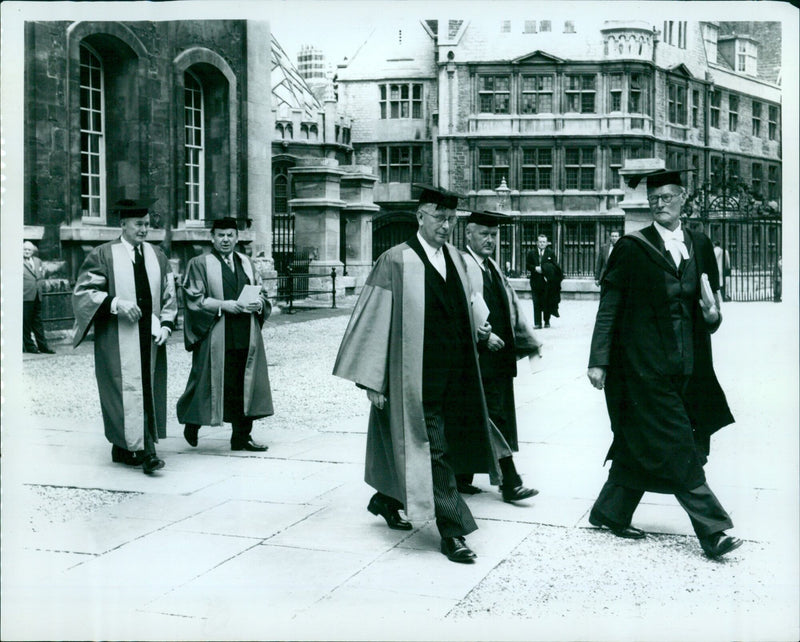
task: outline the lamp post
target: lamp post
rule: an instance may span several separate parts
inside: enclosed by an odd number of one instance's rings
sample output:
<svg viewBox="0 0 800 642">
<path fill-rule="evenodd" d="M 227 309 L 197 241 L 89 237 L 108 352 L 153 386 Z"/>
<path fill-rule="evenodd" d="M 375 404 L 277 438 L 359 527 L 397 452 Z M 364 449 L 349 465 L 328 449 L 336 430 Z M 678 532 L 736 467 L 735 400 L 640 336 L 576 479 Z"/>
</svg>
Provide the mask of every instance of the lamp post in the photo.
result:
<svg viewBox="0 0 800 642">
<path fill-rule="evenodd" d="M 497 206 L 497 211 L 506 211 L 506 206 L 508 197 L 511 191 L 508 187 L 506 182 L 506 178 L 503 176 L 500 184 L 495 190 L 498 197 Z"/>
</svg>

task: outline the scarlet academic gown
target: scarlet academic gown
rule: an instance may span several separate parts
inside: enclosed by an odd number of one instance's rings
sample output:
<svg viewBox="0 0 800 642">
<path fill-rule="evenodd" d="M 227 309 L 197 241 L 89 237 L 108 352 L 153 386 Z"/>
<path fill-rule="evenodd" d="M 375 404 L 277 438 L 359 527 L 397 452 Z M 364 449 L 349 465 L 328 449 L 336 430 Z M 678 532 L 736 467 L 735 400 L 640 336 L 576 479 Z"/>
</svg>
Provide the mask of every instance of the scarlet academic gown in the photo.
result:
<svg viewBox="0 0 800 642">
<path fill-rule="evenodd" d="M 609 479 L 623 486 L 648 491 L 671 493 L 694 489 L 705 482 L 703 467 L 708 455 L 711 434 L 734 421 L 713 369 L 710 334 L 717 329 L 719 322 L 710 327 L 704 321 L 700 307 L 700 276 L 706 272 L 713 292 L 720 289 L 714 254 L 708 237 L 683 229 L 690 256 L 678 270 L 653 225 L 621 238 L 610 255 L 592 340 L 589 366 L 606 366 L 605 394 L 614 439 L 607 457 L 613 461 Z M 686 386 L 682 395 L 675 395 L 676 383 Z"/>
<path fill-rule="evenodd" d="M 501 412 L 504 420 L 495 422 L 512 450 L 518 452 L 518 439 L 513 387 L 513 378 L 517 375 L 516 360 L 520 358 L 538 353 L 541 344 L 534 335 L 534 330 L 522 311 L 518 296 L 493 259 L 489 258 L 489 268 L 493 273 L 494 282 L 501 285 L 502 289 L 495 293 L 498 305 L 493 307 L 485 295 L 485 278 L 484 271 L 470 252 L 466 250 L 463 254 L 472 291 L 486 301 L 491 314 L 489 320 L 495 333 L 504 341 L 505 345 L 501 351 L 490 351 L 485 344 L 480 344 L 478 350 L 481 373 L 489 407 L 495 405 L 488 399 L 490 390 L 498 390 L 503 401 Z"/>
<path fill-rule="evenodd" d="M 423 408 L 423 346 L 425 310 L 425 266 L 419 254 L 406 242 L 389 249 L 380 257 L 367 279 L 342 340 L 333 373 L 358 385 L 385 394 L 388 401 L 381 411 L 372 404 L 369 419 L 365 468 L 365 481 L 377 490 L 402 502 L 410 520 L 426 520 L 434 518 L 434 506 L 430 450 Z M 448 446 L 448 460 L 455 473 L 487 473 L 498 479 L 497 458 L 510 454 L 500 435 L 493 429 L 501 445 L 492 437 L 477 362 L 477 354 L 473 341 L 462 385 L 476 392 L 467 396 L 461 426 L 445 426 Z M 463 259 L 452 245 L 446 243 L 445 248 L 457 273 L 447 277 L 459 279 L 467 301 L 472 299 Z M 469 318 L 471 333 L 475 336 L 474 323 Z"/>
<path fill-rule="evenodd" d="M 144 449 L 145 416 L 138 323 L 129 323 L 125 318 L 109 313 L 110 303 L 114 297 L 136 302 L 133 261 L 119 239 L 98 246 L 89 254 L 80 268 L 73 294 L 73 308 L 75 319 L 73 346 L 77 347 L 84 339 L 90 327 L 94 322 L 95 369 L 107 440 L 120 447 L 134 452 Z M 153 315 L 163 324 L 174 324 L 178 312 L 174 278 L 167 256 L 158 248 L 146 242 L 141 245 L 150 288 Z M 166 437 L 166 345 L 157 346 L 152 341 L 150 357 L 153 409 L 158 437 Z"/>
<path fill-rule="evenodd" d="M 185 348 L 192 352 L 192 367 L 185 391 L 177 403 L 178 422 L 202 425 L 219 425 L 223 423 L 224 403 L 225 340 L 226 314 L 218 315 L 219 306 L 225 298 L 223 292 L 222 264 L 214 253 L 207 253 L 189 260 L 183 284 L 185 306 L 184 323 Z M 261 328 L 270 305 L 266 302 L 262 314 L 250 313 L 250 335 L 244 381 L 244 416 L 255 419 L 272 415 L 273 409 L 267 363 Z M 260 278 L 248 256 L 237 253 L 249 284 L 260 284 Z"/>
</svg>

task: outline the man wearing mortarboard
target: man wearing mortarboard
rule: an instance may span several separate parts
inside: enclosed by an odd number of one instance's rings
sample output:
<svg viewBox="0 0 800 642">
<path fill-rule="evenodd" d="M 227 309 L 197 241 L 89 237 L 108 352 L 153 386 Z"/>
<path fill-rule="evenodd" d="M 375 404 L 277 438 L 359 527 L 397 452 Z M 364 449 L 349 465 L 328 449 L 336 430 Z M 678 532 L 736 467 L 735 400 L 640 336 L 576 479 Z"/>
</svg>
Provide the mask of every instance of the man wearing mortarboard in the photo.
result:
<svg viewBox="0 0 800 642">
<path fill-rule="evenodd" d="M 141 466 L 145 474 L 151 474 L 165 465 L 156 453 L 155 443 L 166 434 L 166 343 L 174 328 L 177 312 L 174 277 L 166 255 L 157 247 L 145 241 L 150 227 L 149 207 L 153 201 L 124 199 L 115 203 L 114 212 L 119 215 L 122 232 L 120 238 L 100 245 L 91 251 L 80 268 L 73 294 L 73 308 L 75 316 L 74 348 L 80 344 L 94 324 L 95 369 L 106 437 L 112 444 L 112 462 Z"/>
<path fill-rule="evenodd" d="M 500 487 L 503 500 L 510 503 L 534 497 L 539 491 L 524 486 L 515 466 L 512 453 L 519 451 L 513 381 L 517 373 L 517 359 L 540 353 L 542 345 L 534 335 L 533 329 L 522 311 L 518 297 L 494 259 L 499 225 L 508 221 L 511 217 L 495 212 L 481 211 L 471 213 L 466 223 L 466 249 L 463 253 L 472 290 L 476 299 L 482 300 L 485 305 L 472 308 L 488 311 L 488 321 L 492 329 L 489 337 L 478 344 L 479 363 L 489 416 L 507 443 L 510 451 L 498 460 L 502 476 Z M 472 474 L 458 476 L 459 491 L 473 494 L 481 490 L 472 485 Z"/>
<path fill-rule="evenodd" d="M 238 221 L 230 216 L 213 221 L 211 228 L 212 250 L 188 261 L 183 285 L 185 307 L 184 340 L 186 349 L 192 352 L 192 367 L 185 390 L 177 404 L 177 415 L 180 423 L 185 424 L 184 437 L 192 447 L 197 447 L 200 426 L 217 426 L 229 421 L 232 426 L 230 445 L 233 451 L 263 452 L 269 448 L 254 441 L 251 435 L 254 420 L 274 414 L 273 409 L 267 363 L 261 329 L 272 308 L 263 290 L 256 291 L 252 286 L 261 286 L 261 278 L 248 255 L 235 251 L 238 240 Z M 256 293 L 246 299 L 245 288 Z"/>
<path fill-rule="evenodd" d="M 499 474 L 477 361 L 476 338 L 489 338 L 490 325 L 475 329 L 469 307 L 472 295 L 462 255 L 448 241 L 455 225 L 458 195 L 440 188 L 422 186 L 416 212 L 419 230 L 409 241 L 394 246 L 379 257 L 364 286 L 341 343 L 333 374 L 351 380 L 365 390 L 372 405 L 368 428 L 365 481 L 378 491 L 371 499 L 367 510 L 384 518 L 391 529 L 410 530 L 413 525 L 398 514 L 401 508 L 412 521 L 435 518 L 441 538 L 440 549 L 452 562 L 471 563 L 476 556 L 463 537 L 477 528 L 470 510 L 458 492 L 455 474 L 465 472 Z"/>
<path fill-rule="evenodd" d="M 601 285 L 601 298 L 594 329 L 587 375 L 594 387 L 604 390 L 614 438 L 607 456 L 612 462 L 608 478 L 590 513 L 589 520 L 593 526 L 605 527 L 618 536 L 633 539 L 645 538 L 645 533 L 629 524 L 644 491 L 673 494 L 687 513 L 704 552 L 715 559 L 739 547 L 742 541 L 725 533 L 732 525 L 731 519 L 708 486 L 703 467 L 709 455 L 711 434 L 734 421 L 713 369 L 710 336 L 721 325 L 719 276 L 712 245 L 707 236 L 681 227 L 680 214 L 687 195 L 681 181 L 681 171 L 660 170 L 628 179 L 632 188 L 645 179 L 653 224 L 620 239 L 611 253 Z"/>
</svg>

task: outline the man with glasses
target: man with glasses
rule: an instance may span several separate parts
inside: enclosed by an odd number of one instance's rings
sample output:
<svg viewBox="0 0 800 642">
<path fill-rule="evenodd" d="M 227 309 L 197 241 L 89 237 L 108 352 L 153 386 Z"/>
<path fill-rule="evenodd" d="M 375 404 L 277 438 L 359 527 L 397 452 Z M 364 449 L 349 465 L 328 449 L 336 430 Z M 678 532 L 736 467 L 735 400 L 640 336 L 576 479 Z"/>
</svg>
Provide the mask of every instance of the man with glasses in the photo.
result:
<svg viewBox="0 0 800 642">
<path fill-rule="evenodd" d="M 413 525 L 398 513 L 404 508 L 409 519 L 427 520 L 434 517 L 441 537 L 440 551 L 455 563 L 472 563 L 477 555 L 466 546 L 464 536 L 478 528 L 469 509 L 457 491 L 456 472 L 487 472 L 498 478 L 496 440 L 492 438 L 477 361 L 476 338 L 487 339 L 492 328 L 486 323 L 475 329 L 470 312 L 471 292 L 462 255 L 448 242 L 456 222 L 457 195 L 440 188 L 422 186 L 416 213 L 419 229 L 413 238 L 388 250 L 377 261 L 364 286 L 339 349 L 333 374 L 354 382 L 365 391 L 371 403 L 364 480 L 378 491 L 371 499 L 367 510 L 384 518 L 391 529 L 410 530 Z"/>
<path fill-rule="evenodd" d="M 632 516 L 645 491 L 673 494 L 688 514 L 704 553 L 715 559 L 739 547 L 742 541 L 725 533 L 733 522 L 707 485 L 703 467 L 709 455 L 711 434 L 734 421 L 713 369 L 710 336 L 721 324 L 719 277 L 712 244 L 706 235 L 681 227 L 680 216 L 686 197 L 679 171 L 659 171 L 629 179 L 632 189 L 645 178 L 653 224 L 620 239 L 611 254 L 601 285 L 601 298 L 594 329 L 587 375 L 593 387 L 604 390 L 614 438 L 606 459 L 612 460 L 609 476 L 590 513 L 589 522 L 622 538 L 643 539 L 645 532 L 630 525 Z"/>
<path fill-rule="evenodd" d="M 95 367 L 106 437 L 112 444 L 112 462 L 134 466 L 141 464 L 144 474 L 151 474 L 166 464 L 156 455 L 155 443 L 166 435 L 166 343 L 174 328 L 177 312 L 177 301 L 173 274 L 167 257 L 159 248 L 146 242 L 150 226 L 149 207 L 152 202 L 124 199 L 117 202 L 114 211 L 119 217 L 122 230 L 120 238 L 97 247 L 88 255 L 80 269 L 73 294 L 73 306 L 75 317 L 74 348 L 81 344 L 93 324 Z"/>
</svg>

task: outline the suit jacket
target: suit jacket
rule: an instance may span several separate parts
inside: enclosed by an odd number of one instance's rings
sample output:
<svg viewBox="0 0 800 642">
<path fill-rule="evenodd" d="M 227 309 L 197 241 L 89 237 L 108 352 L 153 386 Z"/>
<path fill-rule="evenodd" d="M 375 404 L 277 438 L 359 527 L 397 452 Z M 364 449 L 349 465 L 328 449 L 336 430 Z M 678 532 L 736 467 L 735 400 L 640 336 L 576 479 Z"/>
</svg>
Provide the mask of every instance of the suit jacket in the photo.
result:
<svg viewBox="0 0 800 642">
<path fill-rule="evenodd" d="M 548 246 L 544 250 L 540 261 L 538 248 L 535 248 L 527 253 L 526 260 L 526 268 L 530 274 L 530 280 L 531 288 L 534 292 L 539 293 L 543 292 L 546 286 L 550 281 L 557 280 L 560 286 L 560 281 L 561 269 L 557 262 L 556 256 L 553 250 Z M 534 269 L 540 266 L 543 268 L 541 274 Z M 551 277 L 547 278 L 549 272 Z"/>
<path fill-rule="evenodd" d="M 595 281 L 600 282 L 604 276 L 608 260 L 612 246 L 611 243 L 607 243 L 602 245 L 596 259 L 594 274 L 595 278 Z"/>
<path fill-rule="evenodd" d="M 36 257 L 32 257 L 33 267 L 29 266 L 27 261 L 23 261 L 23 301 L 33 301 L 39 296 L 41 284 L 40 283 L 44 278 L 44 271 L 42 261 Z"/>
</svg>

